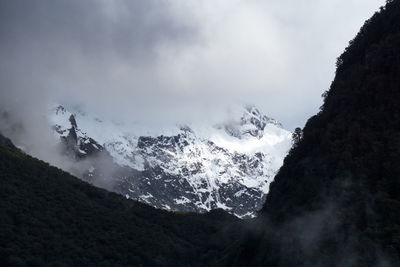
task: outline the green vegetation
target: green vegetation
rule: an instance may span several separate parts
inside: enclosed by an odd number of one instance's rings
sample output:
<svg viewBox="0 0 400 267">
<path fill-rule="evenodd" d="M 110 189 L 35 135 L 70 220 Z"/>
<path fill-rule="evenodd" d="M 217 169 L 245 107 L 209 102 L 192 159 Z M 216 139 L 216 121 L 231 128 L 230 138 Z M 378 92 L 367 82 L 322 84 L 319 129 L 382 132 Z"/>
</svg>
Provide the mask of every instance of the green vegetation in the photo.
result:
<svg viewBox="0 0 400 267">
<path fill-rule="evenodd" d="M 400 0 L 390 1 L 364 25 L 360 32 L 338 59 L 336 75 L 329 91 L 324 94 L 324 104 L 318 114 L 310 119 L 303 130 L 297 129 L 295 133 L 295 143 L 271 187 L 266 202 L 257 219 L 244 223 L 219 210 L 203 215 L 172 213 L 155 209 L 89 185 L 56 168 L 24 154 L 15 148 L 8 139 L 0 138 L 0 263 L 9 266 L 180 266 L 400 266 L 400 28 Z"/>
<path fill-rule="evenodd" d="M 324 94 L 324 103 L 319 114 L 309 119 L 301 135 L 298 131 L 295 145 L 286 158 L 283 166 L 272 184 L 259 220 L 265 225 L 267 221 L 274 226 L 265 226 L 265 238 L 257 237 L 242 242 L 241 255 L 231 260 L 229 265 L 240 265 L 244 263 L 255 265 L 267 264 L 285 266 L 385 266 L 389 264 L 400 267 L 400 83 L 400 1 L 388 1 L 385 7 L 368 20 L 343 54 L 338 58 L 336 76 L 329 91 Z M 273 255 L 267 251 L 279 246 L 283 251 Z M 254 242 L 258 244 L 254 250 L 247 249 L 255 246 Z"/>
<path fill-rule="evenodd" d="M 143 204 L 129 200 L 110 192 L 93 187 L 62 171 L 16 150 L 8 140 L 0 136 L 0 262 L 2 266 L 87 266 L 91 265 L 104 266 L 192 266 L 210 261 L 218 256 L 224 248 L 224 244 L 229 244 L 236 236 L 231 232 L 235 227 L 230 228 L 237 220 L 233 217 L 219 210 L 203 215 L 190 214 L 180 215 L 158 210 Z"/>
</svg>

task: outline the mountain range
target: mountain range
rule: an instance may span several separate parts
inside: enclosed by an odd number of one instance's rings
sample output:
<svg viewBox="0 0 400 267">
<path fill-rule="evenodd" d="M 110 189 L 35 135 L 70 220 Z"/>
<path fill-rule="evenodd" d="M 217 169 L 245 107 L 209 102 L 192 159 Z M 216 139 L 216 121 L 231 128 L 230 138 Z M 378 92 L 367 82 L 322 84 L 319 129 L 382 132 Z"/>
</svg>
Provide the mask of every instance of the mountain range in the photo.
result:
<svg viewBox="0 0 400 267">
<path fill-rule="evenodd" d="M 94 186 L 28 155 L 16 148 L 10 140 L 0 134 L 0 263 L 5 266 L 276 266 L 369 266 L 400 266 L 400 20 L 400 0 L 391 0 L 368 20 L 337 61 L 336 75 L 329 90 L 323 94 L 324 102 L 318 114 L 310 118 L 304 128 L 296 132 L 295 142 L 270 186 L 263 206 L 255 219 L 241 220 L 219 208 L 203 214 L 162 210 Z M 64 151 L 71 156 L 84 159 L 91 152 L 77 142 L 81 125 L 78 118 L 65 113 L 69 123 L 65 129 L 55 126 L 55 130 L 66 144 Z M 160 136 L 142 139 L 146 145 L 155 144 L 161 149 L 164 139 Z M 107 151 L 103 144 L 92 142 L 89 138 L 89 143 L 96 144 L 100 152 Z M 248 133 L 257 139 L 260 135 L 258 131 Z M 236 133 L 222 126 L 221 130 Z"/>
<path fill-rule="evenodd" d="M 283 128 L 279 122 L 263 114 L 254 106 L 241 107 L 234 110 L 234 116 L 231 120 L 213 125 L 180 125 L 153 132 L 139 125 L 117 122 L 100 118 L 76 108 L 67 108 L 63 105 L 56 105 L 51 111 L 49 117 L 56 139 L 63 144 L 62 152 L 78 163 L 76 167 L 84 180 L 161 209 L 197 212 L 203 212 L 221 208 L 241 218 L 254 217 L 256 212 L 261 209 L 270 184 L 292 144 L 291 133 Z"/>
</svg>

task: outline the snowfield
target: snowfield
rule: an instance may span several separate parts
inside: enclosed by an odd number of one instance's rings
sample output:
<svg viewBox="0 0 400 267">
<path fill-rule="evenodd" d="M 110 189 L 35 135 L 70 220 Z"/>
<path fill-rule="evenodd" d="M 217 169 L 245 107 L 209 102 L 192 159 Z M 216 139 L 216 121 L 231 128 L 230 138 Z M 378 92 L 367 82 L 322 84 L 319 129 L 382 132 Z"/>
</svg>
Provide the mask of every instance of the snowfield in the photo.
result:
<svg viewBox="0 0 400 267">
<path fill-rule="evenodd" d="M 115 180 L 112 190 L 129 197 L 163 209 L 202 212 L 217 208 L 221 208 L 242 218 L 254 217 L 256 211 L 260 209 L 275 175 L 292 144 L 291 133 L 283 128 L 279 122 L 262 114 L 255 106 L 242 107 L 234 111 L 236 118 L 228 121 L 210 125 L 198 124 L 174 125 L 166 129 L 150 130 L 143 126 L 128 122 L 124 123 L 107 120 L 80 110 L 56 104 L 49 114 L 49 122 L 53 127 L 55 135 L 59 140 L 72 140 L 76 156 L 75 159 L 90 159 L 95 151 L 106 151 L 113 163 L 122 168 L 110 175 L 109 179 Z M 88 173 L 91 178 L 106 175 L 92 164 Z M 71 147 L 71 141 L 67 142 Z"/>
</svg>

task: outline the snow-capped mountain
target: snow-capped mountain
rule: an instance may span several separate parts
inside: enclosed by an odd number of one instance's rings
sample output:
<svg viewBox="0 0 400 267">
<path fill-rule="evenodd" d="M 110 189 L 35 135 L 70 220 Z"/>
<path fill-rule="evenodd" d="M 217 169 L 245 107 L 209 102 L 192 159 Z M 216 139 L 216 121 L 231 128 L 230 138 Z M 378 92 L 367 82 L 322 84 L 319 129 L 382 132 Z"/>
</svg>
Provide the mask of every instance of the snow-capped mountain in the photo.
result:
<svg viewBox="0 0 400 267">
<path fill-rule="evenodd" d="M 200 212 L 221 208 L 243 218 L 252 217 L 262 206 L 271 181 L 282 164 L 285 156 L 291 145 L 291 133 L 285 130 L 279 122 L 262 114 L 256 107 L 248 106 L 234 111 L 234 119 L 209 126 L 191 124 L 176 126 L 155 133 L 133 124 L 121 123 L 105 120 L 79 110 L 59 105 L 52 110 L 49 120 L 53 127 L 56 138 L 61 140 L 64 145 L 64 152 L 79 162 L 85 162 L 79 168 L 84 168 L 82 177 L 90 182 L 106 187 L 127 197 L 138 200 L 159 208 L 170 210 Z"/>
</svg>

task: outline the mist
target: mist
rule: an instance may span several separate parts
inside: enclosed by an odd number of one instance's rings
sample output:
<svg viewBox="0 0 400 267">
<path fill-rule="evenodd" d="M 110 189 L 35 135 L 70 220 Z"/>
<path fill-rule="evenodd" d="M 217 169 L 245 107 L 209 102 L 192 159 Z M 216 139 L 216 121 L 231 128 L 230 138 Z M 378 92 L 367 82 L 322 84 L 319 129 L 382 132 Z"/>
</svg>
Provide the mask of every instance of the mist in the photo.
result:
<svg viewBox="0 0 400 267">
<path fill-rule="evenodd" d="M 233 104 L 254 104 L 263 112 L 280 121 L 289 130 L 303 125 L 309 116 L 317 112 L 322 102 L 320 95 L 327 90 L 334 75 L 336 58 L 362 25 L 385 1 L 364 0 L 282 1 L 273 0 L 267 1 L 155 1 L 76 1 L 55 0 L 56 1 L 0 1 L 0 32 L 2 40 L 0 44 L 0 106 L 14 118 L 13 125 L 20 124 L 25 133 L 17 138 L 2 120 L 1 127 L 15 142 L 41 158 L 54 161 L 52 151 L 58 148 L 42 151 L 52 138 L 46 116 L 54 103 L 81 105 L 97 114 L 127 121 L 133 120 L 152 127 L 179 122 L 202 121 L 223 117 L 227 106 Z"/>
</svg>

